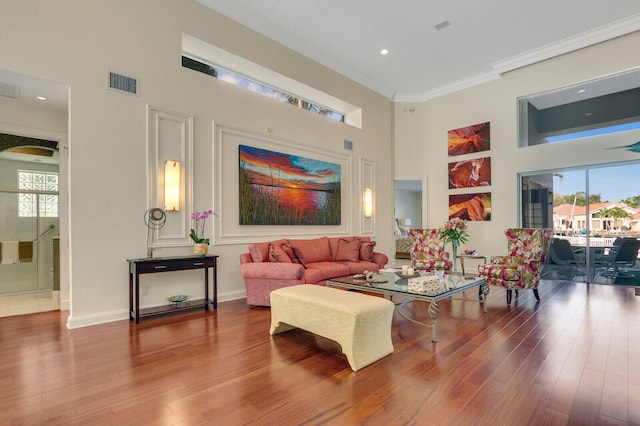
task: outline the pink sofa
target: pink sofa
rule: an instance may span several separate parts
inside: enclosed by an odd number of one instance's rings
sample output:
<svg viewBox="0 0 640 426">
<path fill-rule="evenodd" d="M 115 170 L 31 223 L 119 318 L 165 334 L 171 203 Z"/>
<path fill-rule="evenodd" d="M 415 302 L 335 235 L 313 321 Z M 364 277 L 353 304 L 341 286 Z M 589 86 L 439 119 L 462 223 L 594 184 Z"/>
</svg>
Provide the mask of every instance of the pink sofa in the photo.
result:
<svg viewBox="0 0 640 426">
<path fill-rule="evenodd" d="M 326 285 L 326 279 L 378 270 L 387 264 L 388 258 L 385 254 L 373 251 L 376 243 L 368 237 L 324 237 L 312 239 L 281 239 L 269 242 L 250 244 L 248 253 L 240 254 L 241 274 L 245 281 L 248 306 L 270 306 L 270 292 L 279 288 L 301 284 L 311 284 Z"/>
</svg>

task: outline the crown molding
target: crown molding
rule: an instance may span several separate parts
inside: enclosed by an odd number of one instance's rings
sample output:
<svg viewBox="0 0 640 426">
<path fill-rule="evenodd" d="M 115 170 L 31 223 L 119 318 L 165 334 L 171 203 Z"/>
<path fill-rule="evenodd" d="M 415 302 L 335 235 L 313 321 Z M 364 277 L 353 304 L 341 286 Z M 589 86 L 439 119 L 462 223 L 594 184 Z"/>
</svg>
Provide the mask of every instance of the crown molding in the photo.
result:
<svg viewBox="0 0 640 426">
<path fill-rule="evenodd" d="M 535 49 L 513 57 L 491 64 L 492 70 L 485 73 L 480 74 L 429 90 L 417 93 L 395 93 L 391 100 L 395 102 L 423 102 L 500 78 L 502 74 L 583 48 L 622 36 L 640 30 L 640 13 L 616 22 L 610 25 L 604 26 L 592 31 Z"/>
<path fill-rule="evenodd" d="M 396 93 L 392 99 L 395 102 L 424 102 L 438 97 L 456 92 L 461 90 L 479 85 L 500 78 L 500 75 L 493 70 L 487 72 L 475 75 L 468 78 L 462 79 L 449 84 L 437 87 L 434 89 L 419 93 Z"/>
<path fill-rule="evenodd" d="M 640 14 L 637 14 L 603 27 L 541 47 L 492 64 L 493 69 L 501 75 L 507 72 L 539 62 L 612 39 L 640 30 Z"/>
</svg>

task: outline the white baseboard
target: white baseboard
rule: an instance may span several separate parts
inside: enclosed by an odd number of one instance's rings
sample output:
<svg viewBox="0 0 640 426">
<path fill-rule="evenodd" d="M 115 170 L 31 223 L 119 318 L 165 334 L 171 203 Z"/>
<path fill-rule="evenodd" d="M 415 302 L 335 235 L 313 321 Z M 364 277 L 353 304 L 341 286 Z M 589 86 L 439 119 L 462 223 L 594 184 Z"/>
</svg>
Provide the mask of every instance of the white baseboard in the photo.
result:
<svg viewBox="0 0 640 426">
<path fill-rule="evenodd" d="M 81 316 L 73 316 L 70 314 L 67 319 L 67 328 L 72 329 L 96 325 L 117 321 L 130 319 L 128 310 L 118 310 L 116 311 L 105 312 Z M 246 291 L 235 291 L 218 295 L 218 303 L 246 298 Z"/>
</svg>

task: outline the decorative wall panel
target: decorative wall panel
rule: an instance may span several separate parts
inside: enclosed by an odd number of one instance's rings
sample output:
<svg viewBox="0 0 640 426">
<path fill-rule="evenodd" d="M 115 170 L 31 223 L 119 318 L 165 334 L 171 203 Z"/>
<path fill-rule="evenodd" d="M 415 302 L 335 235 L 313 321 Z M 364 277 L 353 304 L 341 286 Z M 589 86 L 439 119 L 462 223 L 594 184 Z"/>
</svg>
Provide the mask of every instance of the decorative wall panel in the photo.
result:
<svg viewBox="0 0 640 426">
<path fill-rule="evenodd" d="M 164 165 L 167 160 L 173 160 L 181 162 L 180 197 L 180 211 L 166 211 L 167 218 L 165 226 L 154 232 L 152 247 L 186 246 L 192 244 L 189 238 L 190 218 L 192 210 L 192 187 L 193 165 L 192 155 L 193 143 L 193 116 L 149 106 L 147 115 L 148 127 L 147 141 L 148 149 L 148 208 L 159 207 L 164 209 Z M 141 222 L 143 217 L 143 212 L 141 212 Z"/>
</svg>

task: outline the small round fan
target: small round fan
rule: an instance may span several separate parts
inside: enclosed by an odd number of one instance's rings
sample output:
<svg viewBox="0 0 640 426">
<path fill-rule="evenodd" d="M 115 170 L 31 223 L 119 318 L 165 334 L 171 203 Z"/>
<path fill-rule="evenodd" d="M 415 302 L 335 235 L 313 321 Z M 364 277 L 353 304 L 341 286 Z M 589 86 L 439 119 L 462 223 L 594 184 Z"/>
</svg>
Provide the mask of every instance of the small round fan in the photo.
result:
<svg viewBox="0 0 640 426">
<path fill-rule="evenodd" d="M 147 227 L 147 257 L 153 257 L 152 248 L 152 231 L 161 229 L 165 225 L 166 221 L 166 214 L 164 210 L 160 208 L 150 208 L 145 212 L 144 219 L 145 224 Z"/>
</svg>

